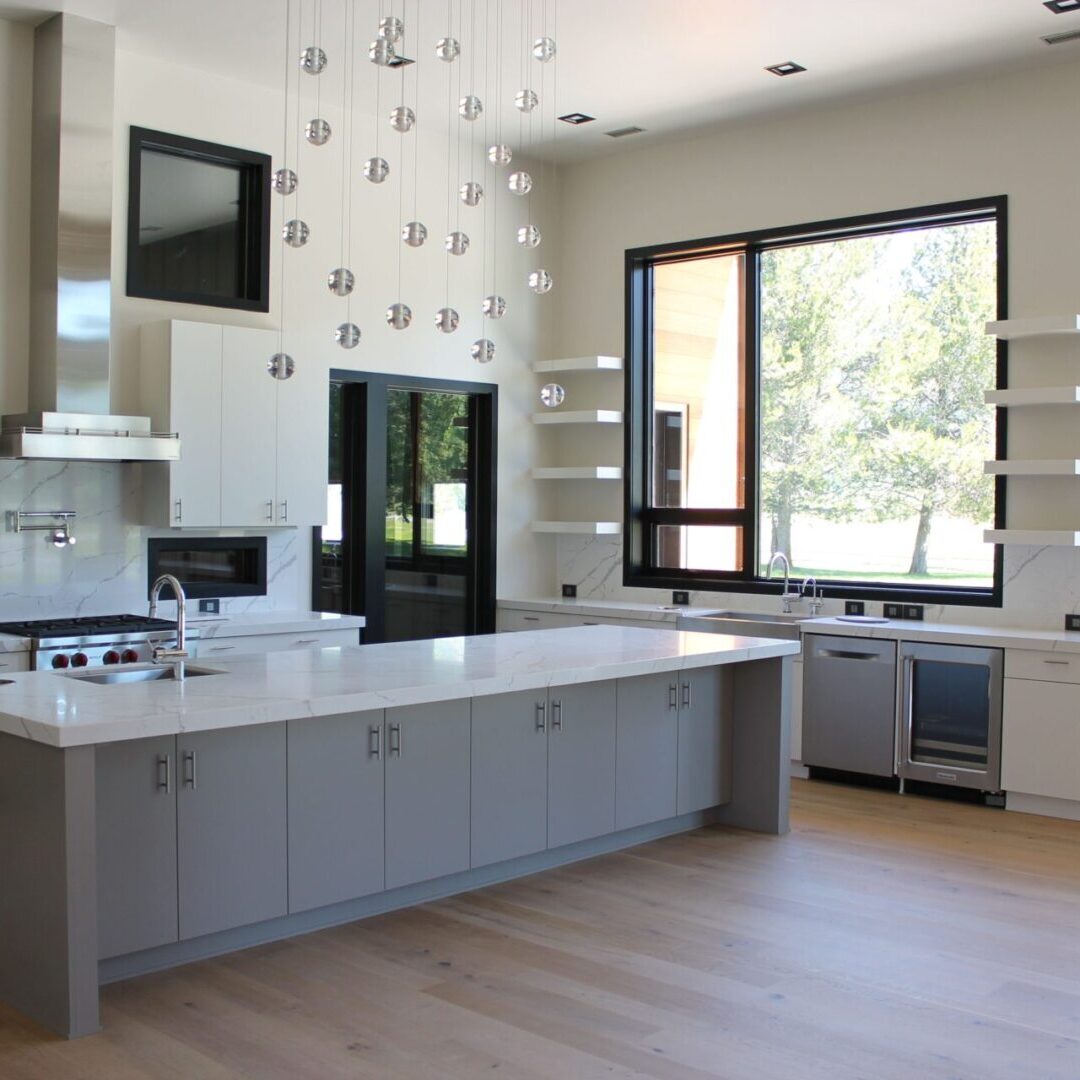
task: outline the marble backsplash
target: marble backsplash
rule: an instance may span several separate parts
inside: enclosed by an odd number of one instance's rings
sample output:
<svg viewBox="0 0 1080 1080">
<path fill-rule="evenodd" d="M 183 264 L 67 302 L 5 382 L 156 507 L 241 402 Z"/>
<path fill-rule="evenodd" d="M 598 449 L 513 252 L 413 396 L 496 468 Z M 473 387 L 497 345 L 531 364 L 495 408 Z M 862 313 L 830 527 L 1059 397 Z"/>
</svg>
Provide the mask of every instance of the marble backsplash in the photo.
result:
<svg viewBox="0 0 1080 1080">
<path fill-rule="evenodd" d="M 966 624 L 991 625 L 1058 630 L 1063 628 L 1064 613 L 1080 612 L 1080 548 L 1009 546 L 1005 546 L 1003 608 L 950 605 L 927 605 L 924 613 L 927 620 Z M 556 541 L 556 574 L 551 594 L 558 595 L 562 583 L 577 584 L 579 598 L 589 598 L 664 603 L 670 602 L 670 592 L 622 586 L 622 538 L 559 536 Z M 774 610 L 776 597 L 716 592 L 691 592 L 691 603 L 696 606 L 717 607 L 729 606 L 752 610 Z M 826 599 L 824 615 L 842 614 L 842 602 Z M 871 602 L 867 611 L 877 613 L 877 605 Z"/>
<path fill-rule="evenodd" d="M 177 535 L 174 531 L 139 526 L 142 468 L 134 464 L 2 460 L 0 464 L 0 508 L 4 530 L 0 534 L 0 621 L 45 617 L 143 612 L 147 603 L 146 541 L 153 536 Z M 306 529 L 267 530 L 268 595 L 222 601 L 223 612 L 308 609 L 310 531 Z M 47 542 L 42 532 L 13 533 L 8 513 L 17 510 L 59 510 L 74 510 L 78 514 L 71 528 L 77 544 L 60 550 Z M 190 535 L 244 535 L 245 530 L 204 531 Z"/>
</svg>

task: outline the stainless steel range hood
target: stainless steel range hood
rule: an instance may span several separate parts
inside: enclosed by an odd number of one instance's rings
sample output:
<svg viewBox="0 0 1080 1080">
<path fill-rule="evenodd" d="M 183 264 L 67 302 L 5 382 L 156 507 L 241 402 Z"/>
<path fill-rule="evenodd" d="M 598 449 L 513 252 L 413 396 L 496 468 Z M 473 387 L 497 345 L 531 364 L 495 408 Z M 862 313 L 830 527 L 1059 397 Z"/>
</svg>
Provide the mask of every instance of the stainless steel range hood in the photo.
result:
<svg viewBox="0 0 1080 1080">
<path fill-rule="evenodd" d="M 179 441 L 176 435 L 152 433 L 149 418 L 110 415 L 111 253 L 115 28 L 69 14 L 58 14 L 35 30 L 33 103 L 31 236 L 30 413 L 3 417 L 0 427 L 0 457 L 110 461 L 158 461 L 179 459 Z"/>
</svg>

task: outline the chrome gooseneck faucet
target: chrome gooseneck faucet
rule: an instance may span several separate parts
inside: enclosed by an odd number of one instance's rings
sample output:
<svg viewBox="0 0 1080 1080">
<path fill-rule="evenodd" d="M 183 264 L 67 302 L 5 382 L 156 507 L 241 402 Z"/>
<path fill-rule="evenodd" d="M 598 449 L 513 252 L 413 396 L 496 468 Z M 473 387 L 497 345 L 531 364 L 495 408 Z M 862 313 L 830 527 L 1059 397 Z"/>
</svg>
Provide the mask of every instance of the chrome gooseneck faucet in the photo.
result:
<svg viewBox="0 0 1080 1080">
<path fill-rule="evenodd" d="M 766 580 L 771 580 L 773 569 L 778 562 L 782 562 L 784 573 L 784 590 L 781 596 L 784 613 L 792 613 L 791 603 L 801 598 L 800 592 L 791 592 L 790 581 L 790 561 L 783 551 L 777 551 L 771 556 L 766 573 Z"/>
<path fill-rule="evenodd" d="M 809 605 L 811 614 L 814 618 L 819 614 L 823 604 L 822 591 L 816 580 L 811 574 L 805 577 L 799 590 L 800 597 L 809 596 Z"/>
<path fill-rule="evenodd" d="M 174 676 L 177 681 L 183 681 L 185 677 L 185 661 L 189 655 L 186 649 L 186 598 L 182 585 L 176 577 L 170 574 L 164 574 L 157 578 L 151 587 L 149 613 L 150 618 L 156 617 L 158 599 L 163 588 L 167 586 L 171 588 L 177 602 L 177 618 L 176 643 L 174 648 L 167 648 L 157 645 L 153 648 L 152 659 L 154 663 L 171 663 L 174 670 Z"/>
</svg>

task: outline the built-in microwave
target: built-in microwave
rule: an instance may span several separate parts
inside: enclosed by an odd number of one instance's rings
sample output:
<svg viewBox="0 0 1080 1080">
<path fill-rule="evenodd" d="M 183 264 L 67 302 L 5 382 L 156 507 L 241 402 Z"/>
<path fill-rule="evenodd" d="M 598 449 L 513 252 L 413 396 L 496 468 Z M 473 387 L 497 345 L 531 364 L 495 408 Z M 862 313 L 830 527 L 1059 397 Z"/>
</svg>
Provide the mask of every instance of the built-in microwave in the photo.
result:
<svg viewBox="0 0 1080 1080">
<path fill-rule="evenodd" d="M 222 537 L 194 537 L 184 536 L 148 539 L 148 592 L 154 581 L 162 574 L 171 574 L 179 580 L 188 598 L 223 598 L 267 595 L 266 536 Z M 170 589 L 162 592 L 162 599 L 172 599 Z"/>
</svg>

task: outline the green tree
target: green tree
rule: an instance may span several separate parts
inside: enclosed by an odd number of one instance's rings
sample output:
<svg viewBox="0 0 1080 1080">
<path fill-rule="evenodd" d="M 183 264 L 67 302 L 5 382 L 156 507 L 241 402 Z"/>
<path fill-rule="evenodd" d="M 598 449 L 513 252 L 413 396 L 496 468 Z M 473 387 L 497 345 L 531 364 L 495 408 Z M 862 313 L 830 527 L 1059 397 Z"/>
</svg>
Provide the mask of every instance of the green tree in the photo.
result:
<svg viewBox="0 0 1080 1080">
<path fill-rule="evenodd" d="M 858 283 L 874 270 L 879 250 L 872 241 L 857 239 L 836 243 L 813 244 L 767 252 L 761 257 L 761 424 L 760 503 L 770 520 L 773 549 L 783 551 L 794 561 L 791 524 L 799 512 L 832 519 L 851 513 L 855 490 L 850 480 L 854 470 L 854 432 L 851 416 L 852 402 L 840 392 L 847 370 L 859 361 L 871 313 L 868 305 L 857 303 Z"/>
<path fill-rule="evenodd" d="M 916 577 L 928 574 L 928 548 L 934 517 L 944 513 L 978 522 L 990 521 L 993 509 L 993 481 L 983 474 L 983 460 L 993 454 L 993 411 L 985 406 L 983 392 L 994 384 L 995 343 L 983 334 L 983 325 L 996 311 L 995 235 L 992 223 L 975 223 L 929 230 L 919 237 L 912 259 L 902 275 L 904 290 L 892 313 L 893 336 L 882 341 L 872 364 L 853 392 L 861 414 L 861 483 L 869 512 L 880 521 L 916 517 L 916 527 L 908 573 Z"/>
</svg>

